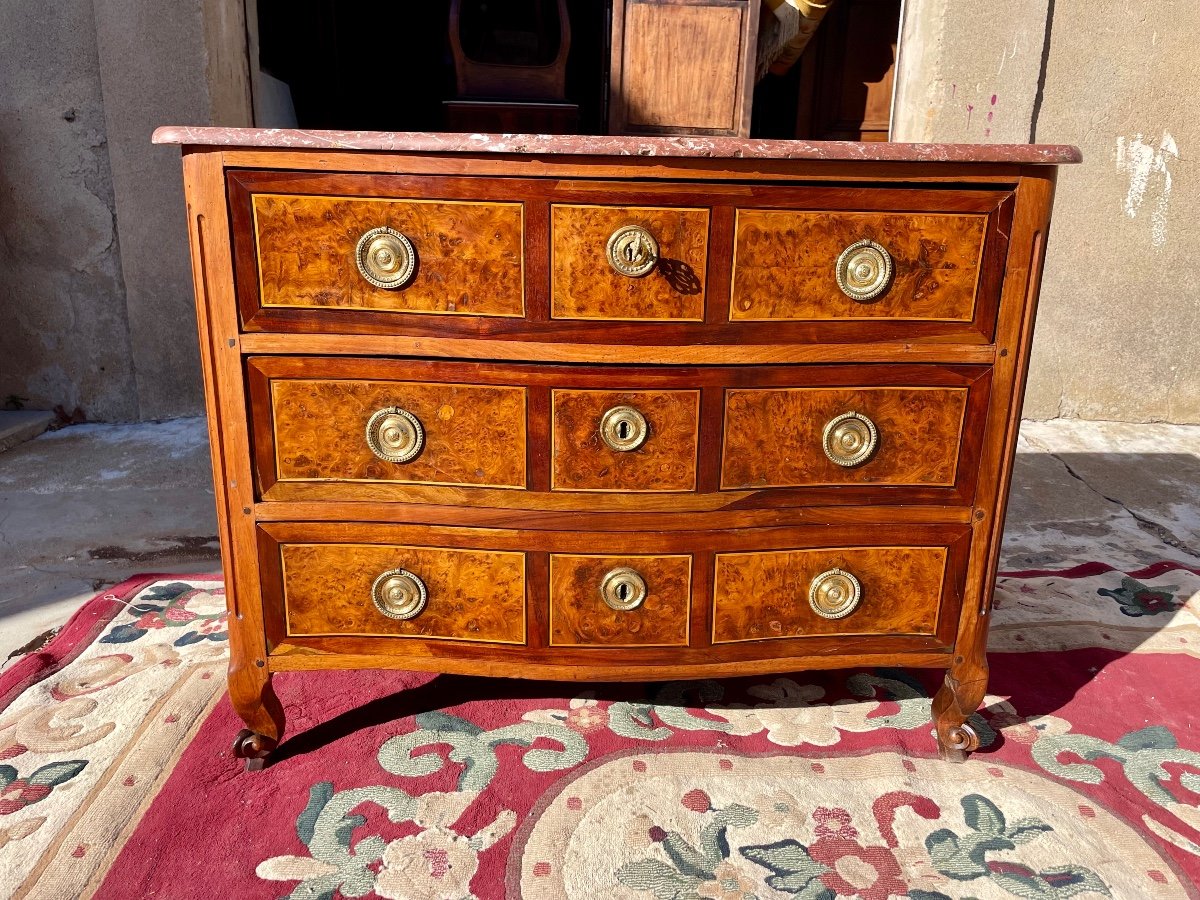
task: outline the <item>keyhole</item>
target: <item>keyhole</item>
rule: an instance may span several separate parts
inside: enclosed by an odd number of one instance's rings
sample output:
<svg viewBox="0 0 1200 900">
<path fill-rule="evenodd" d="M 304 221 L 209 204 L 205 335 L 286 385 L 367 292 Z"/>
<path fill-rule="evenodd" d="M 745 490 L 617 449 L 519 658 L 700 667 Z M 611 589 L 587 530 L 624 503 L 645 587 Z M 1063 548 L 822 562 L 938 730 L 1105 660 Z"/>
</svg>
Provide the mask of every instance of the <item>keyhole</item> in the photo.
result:
<svg viewBox="0 0 1200 900">
<path fill-rule="evenodd" d="M 628 585 L 624 583 L 619 583 L 617 586 L 617 596 L 620 601 L 625 602 L 628 600 L 630 593 L 630 589 Z"/>
<path fill-rule="evenodd" d="M 623 440 L 629 439 L 632 430 L 630 424 L 626 421 L 620 421 L 617 426 L 617 433 L 619 438 Z"/>
</svg>

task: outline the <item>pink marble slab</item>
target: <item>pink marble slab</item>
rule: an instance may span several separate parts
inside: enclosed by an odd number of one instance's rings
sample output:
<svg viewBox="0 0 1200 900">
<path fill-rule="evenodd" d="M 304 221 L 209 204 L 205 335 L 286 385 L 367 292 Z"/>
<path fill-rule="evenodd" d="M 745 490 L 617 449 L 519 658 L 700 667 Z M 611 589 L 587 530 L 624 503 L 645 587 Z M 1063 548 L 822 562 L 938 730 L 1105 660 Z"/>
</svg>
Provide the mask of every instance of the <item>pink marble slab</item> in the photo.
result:
<svg viewBox="0 0 1200 900">
<path fill-rule="evenodd" d="M 337 131 L 174 126 L 163 126 L 154 131 L 153 143 L 201 146 L 435 153 L 559 154 L 583 155 L 820 160 L 844 161 L 961 162 L 1035 164 L 1068 164 L 1082 161 L 1079 149 L 1068 145 L 994 144 L 945 144 L 830 142 L 699 136 L 635 137 L 623 136 Z"/>
</svg>

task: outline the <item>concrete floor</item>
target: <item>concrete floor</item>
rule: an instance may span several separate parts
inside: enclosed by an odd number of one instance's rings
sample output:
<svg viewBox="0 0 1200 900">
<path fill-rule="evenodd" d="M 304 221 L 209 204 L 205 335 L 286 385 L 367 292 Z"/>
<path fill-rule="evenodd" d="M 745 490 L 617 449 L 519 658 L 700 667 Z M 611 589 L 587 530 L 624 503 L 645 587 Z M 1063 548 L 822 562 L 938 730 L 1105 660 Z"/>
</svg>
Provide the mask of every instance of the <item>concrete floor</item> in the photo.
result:
<svg viewBox="0 0 1200 900">
<path fill-rule="evenodd" d="M 0 666 L 30 644 L 34 646 L 96 592 L 140 572 L 195 573 L 220 569 L 204 420 L 194 418 L 128 426 L 80 425 L 49 433 L 0 453 Z M 1002 568 L 1033 567 L 1081 557 L 1144 563 L 1158 557 L 1200 561 L 1200 426 L 1140 425 L 1059 420 L 1024 423 L 1017 459 Z"/>
</svg>

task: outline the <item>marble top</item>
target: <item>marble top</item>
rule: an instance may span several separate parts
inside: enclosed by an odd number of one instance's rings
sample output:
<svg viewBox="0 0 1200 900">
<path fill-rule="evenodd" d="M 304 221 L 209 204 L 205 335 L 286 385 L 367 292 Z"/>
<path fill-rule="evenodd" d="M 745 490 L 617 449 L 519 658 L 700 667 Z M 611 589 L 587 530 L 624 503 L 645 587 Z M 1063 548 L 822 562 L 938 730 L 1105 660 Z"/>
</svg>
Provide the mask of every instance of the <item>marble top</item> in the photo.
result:
<svg viewBox="0 0 1200 900">
<path fill-rule="evenodd" d="M 1034 164 L 1068 164 L 1082 161 L 1080 150 L 1070 145 L 900 143 L 831 141 L 825 142 L 683 135 L 662 137 L 573 135 L 338 131 L 176 126 L 163 126 L 154 131 L 153 142 L 159 144 L 315 150 L 384 151 L 419 153 L 569 154 L 576 155 L 821 160 L 842 161 L 959 162 Z"/>
</svg>

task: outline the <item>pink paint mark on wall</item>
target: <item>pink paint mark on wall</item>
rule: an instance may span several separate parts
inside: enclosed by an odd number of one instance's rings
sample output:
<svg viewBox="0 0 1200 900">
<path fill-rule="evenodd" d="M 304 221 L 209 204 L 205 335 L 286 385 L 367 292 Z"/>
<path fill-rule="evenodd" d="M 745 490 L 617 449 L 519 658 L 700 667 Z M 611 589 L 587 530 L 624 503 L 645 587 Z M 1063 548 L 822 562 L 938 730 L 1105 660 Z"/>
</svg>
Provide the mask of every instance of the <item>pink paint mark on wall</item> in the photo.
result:
<svg viewBox="0 0 1200 900">
<path fill-rule="evenodd" d="M 971 104 L 966 104 L 967 116 L 967 125 L 970 125 L 972 114 L 975 107 Z"/>
<path fill-rule="evenodd" d="M 994 115 L 994 111 L 989 111 L 987 115 L 987 121 L 990 123 L 993 119 Z"/>
<path fill-rule="evenodd" d="M 952 99 L 957 96 L 956 95 L 957 89 L 957 85 L 953 83 L 952 88 Z"/>
<path fill-rule="evenodd" d="M 998 98 L 997 94 L 993 94 L 990 99 L 990 103 L 993 107 L 997 104 Z"/>
</svg>

